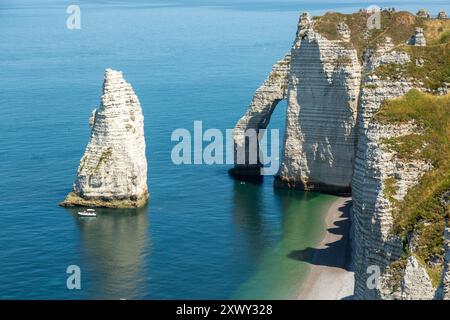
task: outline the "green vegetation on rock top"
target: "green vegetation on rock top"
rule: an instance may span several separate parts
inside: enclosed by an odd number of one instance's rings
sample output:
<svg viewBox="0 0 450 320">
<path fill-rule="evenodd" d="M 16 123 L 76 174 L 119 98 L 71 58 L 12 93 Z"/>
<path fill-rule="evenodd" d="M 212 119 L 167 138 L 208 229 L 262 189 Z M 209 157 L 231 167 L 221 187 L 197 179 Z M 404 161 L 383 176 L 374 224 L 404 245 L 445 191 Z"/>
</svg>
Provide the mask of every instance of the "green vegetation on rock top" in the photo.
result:
<svg viewBox="0 0 450 320">
<path fill-rule="evenodd" d="M 390 37 L 394 45 L 402 45 L 406 43 L 414 33 L 415 27 L 420 27 L 424 29 L 426 40 L 431 45 L 447 43 L 450 39 L 450 20 L 424 19 L 416 16 L 408 12 L 393 12 L 381 11 L 381 29 L 377 29 L 367 30 L 367 21 L 371 14 L 364 12 L 359 12 L 351 14 L 345 14 L 330 12 L 322 16 L 314 18 L 314 30 L 329 40 L 336 40 L 340 39 L 337 29 L 338 24 L 342 22 L 347 24 L 351 32 L 350 42 L 357 51 L 361 61 L 365 50 L 371 48 L 376 48 L 379 44 L 384 42 L 386 37 Z"/>
<path fill-rule="evenodd" d="M 394 64 L 383 65 L 376 69 L 374 73 L 383 78 L 389 78 L 393 80 L 408 79 L 412 79 L 418 86 L 430 89 L 435 90 L 444 86 L 450 82 L 450 43 L 432 45 L 423 47 L 403 45 L 398 47 L 397 49 L 405 52 L 411 57 L 411 62 L 402 65 Z"/>
<path fill-rule="evenodd" d="M 410 189 L 403 200 L 393 202 L 394 232 L 401 235 L 405 238 L 407 234 L 415 233 L 418 238 L 416 254 L 418 258 L 425 262 L 429 268 L 429 273 L 435 284 L 440 273 L 441 265 L 429 262 L 442 261 L 443 257 L 443 239 L 445 220 L 449 215 L 448 208 L 443 207 L 440 201 L 440 197 L 445 191 L 450 190 L 450 94 L 443 96 L 436 96 L 413 89 L 402 98 L 386 101 L 374 117 L 375 120 L 381 123 L 405 123 L 413 120 L 422 130 L 422 134 L 403 136 L 389 139 L 385 142 L 388 147 L 397 152 L 399 157 L 408 160 L 416 159 L 425 160 L 431 163 L 433 167 L 423 175 L 418 184 Z M 387 184 L 388 193 L 392 191 L 393 180 Z"/>
<path fill-rule="evenodd" d="M 342 22 L 347 24 L 351 32 L 350 41 L 358 52 L 361 59 L 365 50 L 369 48 L 375 48 L 379 43 L 384 42 L 386 37 L 390 37 L 395 45 L 404 44 L 413 34 L 416 27 L 424 27 L 424 21 L 420 19 L 408 12 L 387 12 L 383 11 L 381 14 L 381 29 L 377 29 L 367 30 L 367 21 L 370 14 L 363 12 L 359 12 L 351 14 L 332 13 L 328 13 L 316 19 L 314 25 L 314 29 L 329 40 L 336 40 L 340 38 L 337 29 L 338 24 Z"/>
</svg>

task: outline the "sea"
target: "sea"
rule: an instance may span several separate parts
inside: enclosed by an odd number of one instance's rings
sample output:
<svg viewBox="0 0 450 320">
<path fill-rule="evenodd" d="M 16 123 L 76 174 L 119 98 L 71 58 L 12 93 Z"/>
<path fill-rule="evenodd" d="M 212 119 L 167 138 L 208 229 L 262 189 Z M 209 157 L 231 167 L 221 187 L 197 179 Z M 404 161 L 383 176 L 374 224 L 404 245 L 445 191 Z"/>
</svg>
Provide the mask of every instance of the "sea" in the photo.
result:
<svg viewBox="0 0 450 320">
<path fill-rule="evenodd" d="M 230 130 L 245 112 L 254 92 L 269 73 L 273 64 L 288 52 L 293 42 L 300 13 L 304 11 L 317 15 L 330 11 L 351 12 L 374 5 L 416 11 L 425 5 L 433 15 L 442 9 L 450 10 L 448 1 L 378 1 L 222 0 L 114 1 L 0 0 L 0 299 L 295 299 L 309 270 L 308 257 L 292 253 L 307 252 L 319 243 L 325 231 L 324 217 L 335 196 L 298 191 L 273 190 L 273 176 L 266 176 L 262 184 L 246 183 L 232 179 L 228 174 L 229 164 L 174 164 L 170 154 L 175 144 L 170 135 L 179 128 L 193 132 L 194 121 L 201 121 L 204 129 Z M 121 70 L 138 95 L 144 112 L 150 200 L 146 207 L 134 210 L 98 209 L 97 218 L 79 218 L 77 210 L 57 206 L 71 189 L 79 162 L 90 136 L 89 119 L 91 111 L 99 105 L 105 68 Z M 286 104 L 280 103 L 273 114 L 269 129 L 279 130 L 281 146 L 284 132 Z M 67 28 L 73 4 L 79 8 L 80 28 Z M 74 275 L 78 285 L 73 288 Z"/>
</svg>

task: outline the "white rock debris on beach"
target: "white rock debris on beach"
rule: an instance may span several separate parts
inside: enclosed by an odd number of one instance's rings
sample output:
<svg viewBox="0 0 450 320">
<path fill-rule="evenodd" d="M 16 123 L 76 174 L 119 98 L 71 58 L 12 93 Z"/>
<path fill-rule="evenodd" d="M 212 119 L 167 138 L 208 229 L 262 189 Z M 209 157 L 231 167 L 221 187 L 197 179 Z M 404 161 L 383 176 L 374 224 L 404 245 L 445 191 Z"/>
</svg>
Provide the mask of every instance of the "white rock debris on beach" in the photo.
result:
<svg viewBox="0 0 450 320">
<path fill-rule="evenodd" d="M 63 206 L 82 206 L 120 208 L 132 208 L 145 206 L 148 198 L 146 148 L 144 136 L 144 119 L 139 100 L 130 84 L 124 80 L 122 72 L 109 69 L 106 69 L 104 74 L 103 93 L 99 108 L 92 112 L 89 122 L 91 129 L 90 140 L 80 161 L 76 179 L 73 185 L 73 189 L 61 204 Z"/>
</svg>

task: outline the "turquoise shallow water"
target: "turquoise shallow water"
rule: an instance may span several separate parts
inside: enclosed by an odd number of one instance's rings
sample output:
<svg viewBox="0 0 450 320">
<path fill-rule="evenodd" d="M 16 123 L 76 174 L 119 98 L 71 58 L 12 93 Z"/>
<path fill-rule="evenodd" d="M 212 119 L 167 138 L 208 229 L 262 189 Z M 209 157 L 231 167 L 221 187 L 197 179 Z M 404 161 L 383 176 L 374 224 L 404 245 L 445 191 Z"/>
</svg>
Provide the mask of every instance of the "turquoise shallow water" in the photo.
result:
<svg viewBox="0 0 450 320">
<path fill-rule="evenodd" d="M 273 190 L 271 177 L 263 185 L 241 184 L 227 176 L 228 166 L 174 166 L 170 158 L 171 144 L 170 135 L 175 128 L 192 129 L 194 120 L 202 120 L 205 128 L 231 129 L 247 107 L 253 93 L 273 64 L 289 49 L 295 33 L 299 11 L 306 9 L 318 14 L 331 9 L 346 11 L 365 6 L 355 2 L 334 4 L 330 1 L 248 1 L 169 1 L 162 4 L 139 1 L 79 1 L 82 11 L 82 30 L 70 31 L 65 28 L 67 1 L 1 1 L 0 15 L 0 298 L 44 299 L 119 298 L 171 299 L 178 298 L 293 298 L 306 271 L 306 263 L 288 258 L 289 253 L 314 245 L 321 238 L 323 215 L 334 196 Z M 88 120 L 91 110 L 99 103 L 103 72 L 108 67 L 122 70 L 140 98 L 144 113 L 151 199 L 149 206 L 139 210 L 100 210 L 96 220 L 76 218 L 74 211 L 56 206 L 70 189 L 81 156 L 89 136 Z M 66 290 L 66 267 L 73 264 L 80 265 L 82 272 L 82 291 Z M 271 127 L 283 129 L 283 105 L 275 112 Z M 443 2 L 436 2 L 433 8 L 440 8 Z M 421 3 L 409 4 L 415 10 Z"/>
</svg>

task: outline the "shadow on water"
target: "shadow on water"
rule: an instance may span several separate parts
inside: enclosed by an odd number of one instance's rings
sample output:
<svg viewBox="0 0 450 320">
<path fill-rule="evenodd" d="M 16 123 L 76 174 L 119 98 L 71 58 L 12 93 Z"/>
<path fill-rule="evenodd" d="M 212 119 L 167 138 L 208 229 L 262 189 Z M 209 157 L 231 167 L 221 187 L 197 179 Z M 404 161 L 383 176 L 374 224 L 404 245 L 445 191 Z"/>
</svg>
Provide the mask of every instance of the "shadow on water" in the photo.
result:
<svg viewBox="0 0 450 320">
<path fill-rule="evenodd" d="M 82 287 L 89 294 L 89 298 L 104 299 L 115 299 L 124 298 L 129 299 L 142 297 L 146 293 L 145 282 L 145 260 L 150 251 L 149 247 L 147 207 L 137 209 L 96 209 L 97 217 L 78 217 L 77 212 L 81 209 L 75 208 L 67 208 L 73 214 L 75 223 L 79 229 L 84 259 L 82 268 Z"/>
<path fill-rule="evenodd" d="M 333 227 L 327 229 L 327 232 L 336 236 L 338 240 L 326 244 L 325 248 L 314 248 L 310 247 L 300 250 L 295 250 L 289 253 L 288 257 L 294 260 L 305 262 L 315 265 L 327 266 L 345 269 L 347 271 L 351 271 L 351 267 L 350 232 L 350 219 L 349 214 L 352 203 L 349 199 L 345 204 L 338 209 L 339 213 L 338 220 L 334 222 Z"/>
<path fill-rule="evenodd" d="M 245 184 L 238 181 L 234 181 L 233 188 L 233 224 L 244 238 L 243 243 L 247 245 L 248 258 L 252 261 L 258 257 L 264 248 L 264 227 L 262 213 L 263 208 L 262 189 L 258 184 L 246 183 Z"/>
</svg>

